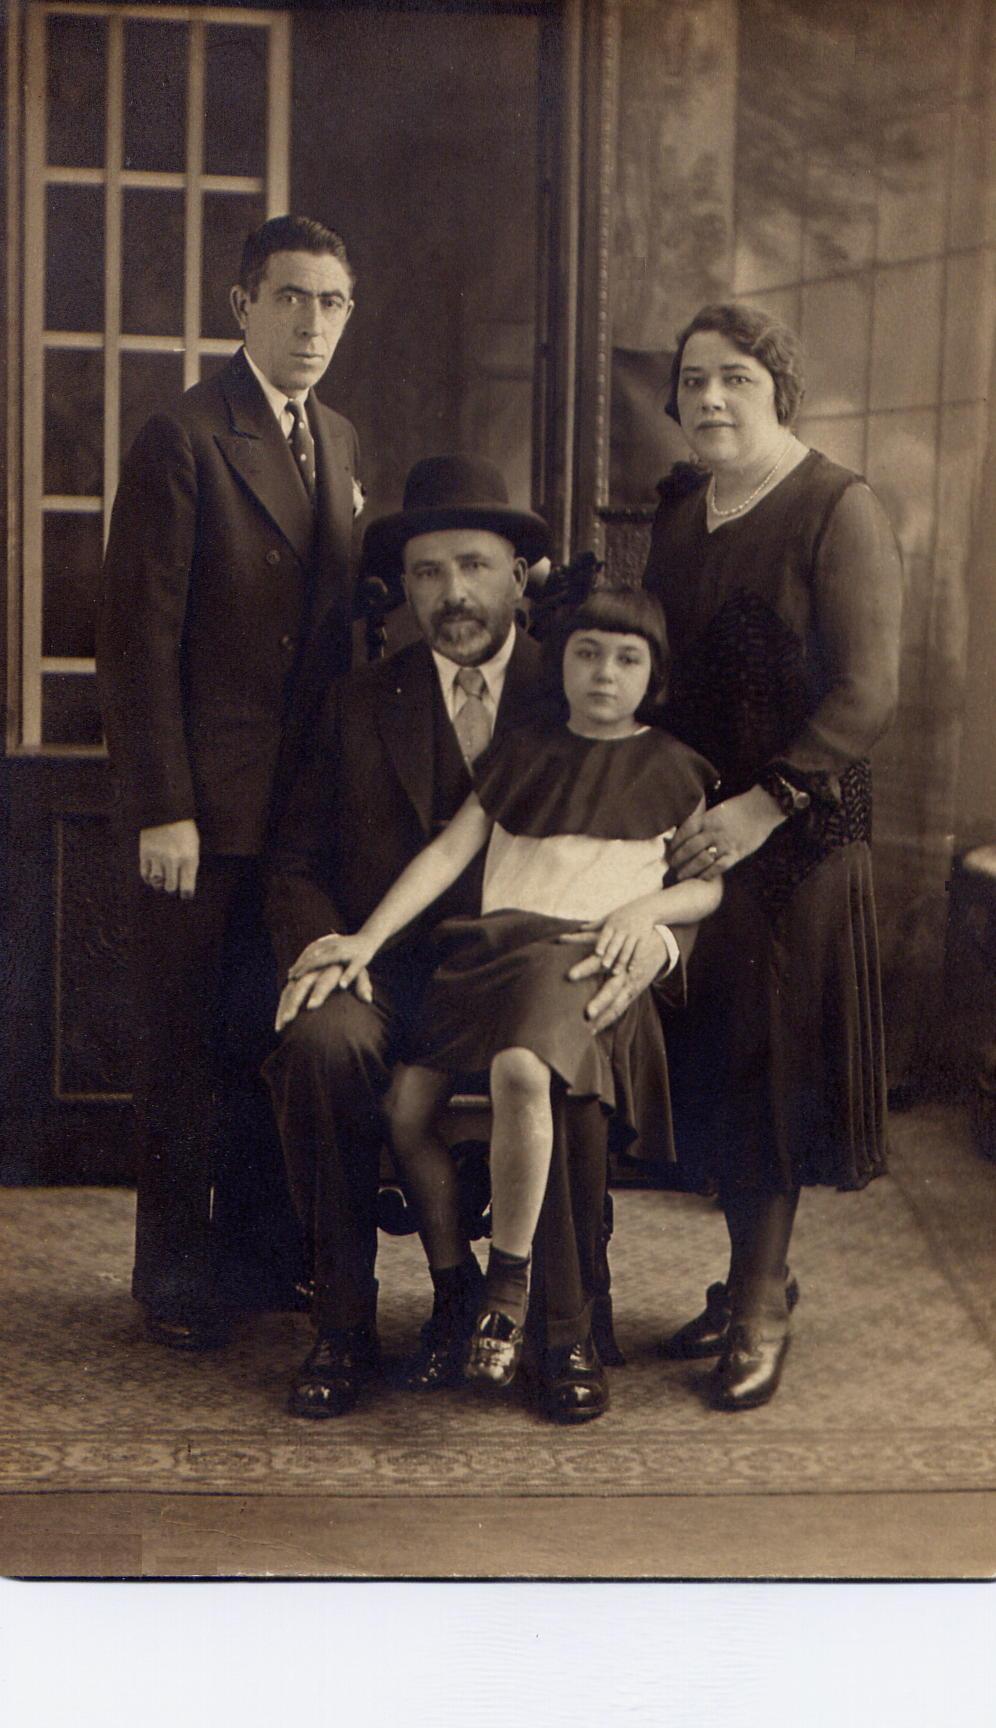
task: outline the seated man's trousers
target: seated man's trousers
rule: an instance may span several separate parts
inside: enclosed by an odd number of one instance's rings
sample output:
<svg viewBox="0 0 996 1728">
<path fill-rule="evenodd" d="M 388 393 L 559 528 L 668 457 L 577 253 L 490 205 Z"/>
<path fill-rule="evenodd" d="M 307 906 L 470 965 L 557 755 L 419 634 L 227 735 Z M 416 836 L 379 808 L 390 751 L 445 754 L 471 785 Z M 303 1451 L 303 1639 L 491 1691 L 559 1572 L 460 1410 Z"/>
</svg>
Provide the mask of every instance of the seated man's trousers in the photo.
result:
<svg viewBox="0 0 996 1728">
<path fill-rule="evenodd" d="M 374 1002 L 366 1005 L 351 991 L 333 993 L 319 1009 L 302 1008 L 265 1064 L 295 1205 L 305 1233 L 313 1240 L 316 1287 L 315 1323 L 321 1333 L 374 1323 L 376 1306 L 377 1193 L 386 1128 L 380 1108 L 393 1064 L 403 1053 L 405 1029 L 425 979 L 405 970 L 403 955 L 386 957 L 373 974 Z M 604 1262 L 602 1239 L 606 1170 L 606 1117 L 597 1101 L 571 1099 L 554 1088 L 554 1154 L 534 1247 L 530 1329 L 539 1344 L 550 1349 L 566 1346 L 586 1336 Z"/>
</svg>

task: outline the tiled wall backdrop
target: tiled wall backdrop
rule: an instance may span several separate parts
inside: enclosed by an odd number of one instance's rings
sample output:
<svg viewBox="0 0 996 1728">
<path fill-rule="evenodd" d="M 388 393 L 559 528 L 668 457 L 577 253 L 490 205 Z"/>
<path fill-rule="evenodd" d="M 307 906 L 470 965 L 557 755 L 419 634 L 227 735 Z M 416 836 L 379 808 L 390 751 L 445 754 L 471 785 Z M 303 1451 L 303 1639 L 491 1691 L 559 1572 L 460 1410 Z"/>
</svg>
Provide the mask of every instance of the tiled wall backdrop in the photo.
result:
<svg viewBox="0 0 996 1728">
<path fill-rule="evenodd" d="M 988 0 L 833 0 L 818 7 L 799 0 L 741 0 L 732 287 L 738 297 L 773 308 L 801 332 L 810 381 L 799 432 L 804 439 L 867 476 L 888 508 L 903 550 L 906 590 L 901 704 L 895 726 L 876 751 L 876 858 L 888 984 L 893 1001 L 895 1070 L 901 1070 L 935 990 L 955 820 L 967 637 L 973 582 L 992 596 L 992 570 L 971 567 L 971 541 L 987 439 L 996 289 L 996 106 L 994 102 L 994 11 Z"/>
<path fill-rule="evenodd" d="M 907 588 L 901 706 L 896 725 L 876 751 L 876 856 L 897 1078 L 914 1055 L 915 1033 L 936 997 L 955 812 L 970 605 L 993 604 L 992 564 L 970 556 L 986 444 L 996 302 L 996 11 L 988 0 L 630 0 L 624 4 L 619 187 L 654 184 L 656 205 L 666 209 L 669 177 L 682 189 L 708 144 L 717 165 L 708 180 L 713 216 L 728 154 L 732 165 L 725 290 L 781 314 L 803 336 L 809 381 L 801 437 L 869 477 L 891 514 L 903 549 Z M 633 289 L 655 265 L 647 249 L 623 259 L 620 346 L 659 352 L 702 297 L 692 276 L 672 251 L 665 294 L 654 304 Z M 686 125 L 659 146 L 627 99 L 630 70 L 666 53 L 665 67 Z M 695 86 L 730 91 L 730 61 L 736 66 L 728 124 L 705 140 L 696 124 Z M 725 255 L 714 232 L 709 257 L 714 273 Z"/>
</svg>

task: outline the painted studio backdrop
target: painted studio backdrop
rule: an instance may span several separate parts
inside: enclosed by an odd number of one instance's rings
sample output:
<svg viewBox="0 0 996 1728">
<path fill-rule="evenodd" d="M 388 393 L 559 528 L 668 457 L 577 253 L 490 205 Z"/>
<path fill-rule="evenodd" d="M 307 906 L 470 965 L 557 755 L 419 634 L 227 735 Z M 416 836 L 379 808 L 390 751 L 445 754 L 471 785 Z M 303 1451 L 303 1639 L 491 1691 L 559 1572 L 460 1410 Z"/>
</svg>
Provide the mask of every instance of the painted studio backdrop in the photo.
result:
<svg viewBox="0 0 996 1728">
<path fill-rule="evenodd" d="M 876 855 L 893 1087 L 929 1091 L 958 1067 L 952 1004 L 968 973 L 951 980 L 951 883 L 964 850 L 996 839 L 991 378 L 996 244 L 993 8 L 977 0 L 580 0 L 459 6 L 342 4 L 291 8 L 10 3 L 5 27 L 5 744 L 0 835 L 7 1004 L 0 1061 L 4 1114 L 0 1177 L 8 1182 L 127 1180 L 130 1064 L 120 884 L 93 677 L 94 621 L 102 543 L 123 452 L 146 415 L 219 366 L 236 345 L 226 298 L 245 232 L 268 214 L 300 209 L 341 229 L 358 268 L 357 311 L 321 392 L 358 426 L 370 516 L 396 507 L 408 466 L 427 451 L 473 448 L 502 465 L 517 501 L 545 513 L 564 557 L 593 546 L 615 571 L 639 571 L 658 477 L 684 449 L 662 406 L 673 334 L 703 300 L 734 296 L 780 313 L 800 332 L 809 362 L 801 437 L 869 478 L 888 508 L 902 544 L 907 592 L 901 710 L 876 756 Z"/>
</svg>

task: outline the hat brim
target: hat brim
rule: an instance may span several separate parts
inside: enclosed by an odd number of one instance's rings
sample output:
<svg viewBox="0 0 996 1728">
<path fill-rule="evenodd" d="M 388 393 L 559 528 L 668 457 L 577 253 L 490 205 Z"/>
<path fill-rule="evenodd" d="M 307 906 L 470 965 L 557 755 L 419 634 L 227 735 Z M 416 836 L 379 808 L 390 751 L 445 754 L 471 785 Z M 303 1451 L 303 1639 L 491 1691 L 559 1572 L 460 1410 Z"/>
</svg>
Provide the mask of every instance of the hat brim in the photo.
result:
<svg viewBox="0 0 996 1728">
<path fill-rule="evenodd" d="M 422 534 L 453 528 L 473 528 L 486 529 L 510 541 L 517 556 L 522 556 L 530 566 L 550 553 L 550 529 L 539 515 L 501 506 L 468 505 L 434 507 L 394 513 L 371 522 L 365 531 L 360 560 L 360 576 L 378 576 L 387 581 L 397 580 L 402 573 L 404 547 L 410 539 Z"/>
</svg>

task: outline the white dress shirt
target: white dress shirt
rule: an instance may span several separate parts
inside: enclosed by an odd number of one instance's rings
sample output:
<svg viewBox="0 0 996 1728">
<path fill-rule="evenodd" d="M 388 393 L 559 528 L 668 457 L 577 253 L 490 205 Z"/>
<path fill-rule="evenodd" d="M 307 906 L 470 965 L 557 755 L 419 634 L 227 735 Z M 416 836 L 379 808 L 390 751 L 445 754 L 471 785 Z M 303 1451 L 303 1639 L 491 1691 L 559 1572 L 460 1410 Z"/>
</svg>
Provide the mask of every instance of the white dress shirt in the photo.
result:
<svg viewBox="0 0 996 1728">
<path fill-rule="evenodd" d="M 485 681 L 485 692 L 481 699 L 493 733 L 508 666 L 515 644 L 515 627 L 513 623 L 503 644 L 494 656 L 477 667 Z M 447 715 L 453 722 L 468 697 L 466 692 L 456 684 L 457 675 L 461 669 L 459 665 L 433 649 L 432 654 Z"/>
<path fill-rule="evenodd" d="M 266 399 L 280 426 L 285 439 L 289 439 L 294 423 L 293 418 L 287 407 L 288 400 L 293 399 L 305 405 L 309 392 L 307 388 L 303 391 L 287 392 L 277 389 L 261 371 L 246 348 L 242 349 L 250 368 L 264 393 Z"/>
</svg>

